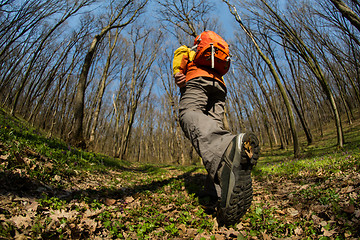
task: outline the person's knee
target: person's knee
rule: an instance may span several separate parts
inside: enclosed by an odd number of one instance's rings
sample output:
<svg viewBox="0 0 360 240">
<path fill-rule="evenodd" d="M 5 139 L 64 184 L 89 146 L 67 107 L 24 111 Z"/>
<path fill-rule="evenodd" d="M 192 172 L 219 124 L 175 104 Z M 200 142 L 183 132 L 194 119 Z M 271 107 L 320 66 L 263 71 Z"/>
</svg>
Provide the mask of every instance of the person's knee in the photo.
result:
<svg viewBox="0 0 360 240">
<path fill-rule="evenodd" d="M 200 111 L 196 111 L 188 110 L 190 111 L 185 111 L 181 114 L 180 115 L 180 124 L 185 134 L 191 135 L 202 138 L 207 139 L 214 135 L 214 133 L 221 131 L 221 129 L 218 122 L 214 119 L 208 116 L 202 112 Z"/>
<path fill-rule="evenodd" d="M 179 118 L 180 124 L 184 132 L 187 133 L 193 128 L 197 125 L 196 116 L 197 115 L 196 112 L 187 110 L 180 112 Z"/>
</svg>

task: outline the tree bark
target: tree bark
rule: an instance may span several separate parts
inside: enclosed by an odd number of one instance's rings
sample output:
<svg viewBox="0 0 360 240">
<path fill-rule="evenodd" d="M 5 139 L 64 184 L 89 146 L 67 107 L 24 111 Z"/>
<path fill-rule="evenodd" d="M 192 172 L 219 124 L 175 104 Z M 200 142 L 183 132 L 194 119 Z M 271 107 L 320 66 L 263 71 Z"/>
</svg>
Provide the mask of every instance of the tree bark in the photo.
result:
<svg viewBox="0 0 360 240">
<path fill-rule="evenodd" d="M 223 1 L 227 4 L 228 4 L 230 11 L 233 15 L 242 28 L 252 41 L 257 51 L 260 56 L 264 61 L 269 68 L 284 101 L 286 107 L 289 120 L 291 133 L 292 133 L 294 150 L 294 158 L 298 158 L 300 154 L 300 147 L 296 130 L 294 115 L 288 98 L 286 94 L 286 92 L 283 86 L 277 73 L 270 60 L 261 50 L 259 46 L 252 33 L 246 28 L 237 12 L 235 7 L 231 6 L 231 5 L 228 1 L 224 0 Z"/>
<path fill-rule="evenodd" d="M 35 51 L 34 52 L 30 62 L 19 87 L 17 90 L 15 95 L 13 104 L 11 109 L 10 114 L 14 116 L 16 109 L 21 92 L 22 93 L 27 82 L 33 67 L 38 57 L 38 56 L 43 49 L 47 40 L 54 32 L 63 23 L 74 14 L 79 11 L 82 7 L 86 5 L 87 4 L 81 3 L 76 7 L 65 14 L 50 30 L 42 39 L 39 45 Z"/>
<path fill-rule="evenodd" d="M 304 60 L 307 64 L 310 69 L 318 80 L 322 88 L 328 99 L 334 115 L 335 119 L 335 123 L 337 131 L 337 142 L 338 146 L 342 148 L 344 144 L 344 139 L 341 121 L 340 115 L 335 101 L 334 96 L 321 68 L 314 54 L 313 53 L 304 42 L 300 36 L 295 32 L 294 28 L 290 26 L 273 10 L 265 0 L 260 0 L 270 12 L 273 16 L 278 22 L 280 26 L 278 30 L 283 40 L 287 42 L 293 47 L 293 51 L 297 52 Z"/>
<path fill-rule="evenodd" d="M 330 0 L 333 4 L 345 18 L 349 20 L 353 26 L 355 26 L 358 30 L 360 33 L 360 17 L 354 12 L 341 0 Z"/>
<path fill-rule="evenodd" d="M 118 29 L 116 32 L 114 41 L 112 45 L 111 44 L 111 36 L 109 33 L 109 50 L 107 59 L 99 87 L 96 106 L 94 113 L 91 131 L 90 130 L 89 145 L 93 145 L 95 138 L 95 132 L 98 124 L 99 114 L 101 109 L 103 96 L 105 91 L 107 78 L 108 78 L 108 74 L 111 62 L 112 54 L 117 42 L 118 36 Z"/>
<path fill-rule="evenodd" d="M 133 12 L 128 20 L 124 23 L 120 24 L 116 24 L 117 21 L 123 17 L 124 12 L 129 5 L 134 2 L 130 0 L 127 0 L 118 13 L 112 20 L 110 20 L 109 24 L 102 29 L 100 33 L 95 36 L 85 57 L 85 58 L 80 75 L 75 98 L 74 111 L 74 120 L 72 136 L 71 140 L 74 145 L 82 148 L 86 148 L 86 145 L 83 133 L 84 108 L 85 100 L 85 93 L 87 81 L 88 74 L 94 57 L 96 52 L 97 48 L 105 34 L 109 31 L 114 28 L 123 28 L 133 22 L 138 15 L 139 11 L 144 7 L 148 0 L 147 0 L 142 4 Z"/>
</svg>

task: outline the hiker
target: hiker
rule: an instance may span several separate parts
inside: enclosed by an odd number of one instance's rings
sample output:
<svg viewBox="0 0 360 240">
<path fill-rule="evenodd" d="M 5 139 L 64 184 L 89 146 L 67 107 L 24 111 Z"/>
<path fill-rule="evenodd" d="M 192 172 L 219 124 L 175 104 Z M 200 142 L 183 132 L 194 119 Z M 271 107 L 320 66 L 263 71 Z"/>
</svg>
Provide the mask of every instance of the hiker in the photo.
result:
<svg viewBox="0 0 360 240">
<path fill-rule="evenodd" d="M 230 68 L 229 45 L 218 35 L 212 31 L 205 31 L 195 38 L 194 47 L 181 46 L 174 52 L 173 66 L 175 82 L 179 86 L 181 95 L 179 106 L 179 117 L 181 126 L 185 135 L 190 141 L 202 160 L 208 175 L 204 189 L 207 195 L 217 201 L 217 219 L 219 223 L 229 225 L 237 223 L 251 205 L 252 197 L 252 188 L 251 169 L 256 164 L 260 151 L 258 139 L 253 133 L 243 133 L 236 135 L 225 129 L 223 124 L 225 101 L 227 90 L 223 76 Z"/>
</svg>

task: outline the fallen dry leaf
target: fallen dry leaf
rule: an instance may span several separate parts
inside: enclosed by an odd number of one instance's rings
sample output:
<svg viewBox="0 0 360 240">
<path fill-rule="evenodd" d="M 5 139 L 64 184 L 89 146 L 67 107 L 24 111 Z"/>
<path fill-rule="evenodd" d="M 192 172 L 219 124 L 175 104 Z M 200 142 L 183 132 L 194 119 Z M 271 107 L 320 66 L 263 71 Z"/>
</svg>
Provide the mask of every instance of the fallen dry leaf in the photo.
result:
<svg viewBox="0 0 360 240">
<path fill-rule="evenodd" d="M 269 237 L 270 236 L 265 233 L 267 232 L 263 232 L 262 234 L 263 240 L 271 240 L 271 238 Z"/>
<path fill-rule="evenodd" d="M 74 210 L 70 211 L 60 210 L 56 210 L 52 212 L 51 212 L 49 217 L 54 220 L 57 221 L 62 218 L 64 218 L 68 220 L 71 219 L 75 218 L 78 214 L 79 216 L 79 212 L 78 212 Z"/>
<path fill-rule="evenodd" d="M 227 230 L 226 233 L 226 237 L 227 239 L 237 237 L 239 234 L 240 233 L 232 228 L 231 228 Z"/>
<path fill-rule="evenodd" d="M 350 204 L 344 208 L 343 211 L 347 213 L 352 214 L 355 212 L 355 208 L 354 204 Z"/>
<path fill-rule="evenodd" d="M 186 232 L 186 228 L 185 224 L 180 224 L 178 227 L 178 229 L 182 231 L 184 234 Z"/>
<path fill-rule="evenodd" d="M 57 182 L 61 181 L 61 176 L 57 175 L 55 175 L 53 179 L 53 180 Z"/>
<path fill-rule="evenodd" d="M 24 234 L 21 234 L 17 232 L 16 233 L 15 238 L 13 239 L 18 240 L 25 240 L 29 238 Z"/>
<path fill-rule="evenodd" d="M 18 216 L 14 216 L 9 219 L 12 222 L 19 228 L 24 227 L 26 229 L 32 222 L 31 216 L 29 215 L 21 216 L 23 215 L 16 215 Z"/>
<path fill-rule="evenodd" d="M 187 230 L 186 228 L 186 233 L 185 234 L 190 238 L 191 238 L 195 237 L 198 232 L 197 229 L 192 228 L 188 228 Z"/>
<path fill-rule="evenodd" d="M 224 235 L 216 234 L 214 236 L 216 240 L 225 240 L 226 239 Z"/>
<path fill-rule="evenodd" d="M 113 199 L 106 198 L 105 200 L 105 204 L 108 206 L 114 205 L 116 202 L 116 201 L 117 200 Z"/>
<path fill-rule="evenodd" d="M 360 218 L 360 210 L 355 210 L 354 213 L 356 218 Z"/>
<path fill-rule="evenodd" d="M 135 199 L 131 196 L 127 196 L 129 197 L 125 197 L 124 201 L 127 203 L 132 203 L 134 200 Z"/>
<path fill-rule="evenodd" d="M 25 209 L 29 211 L 31 211 L 36 212 L 38 208 L 39 204 L 39 203 L 35 201 L 33 202 L 29 203 L 31 204 L 26 205 Z"/>
<path fill-rule="evenodd" d="M 297 227 L 294 231 L 295 234 L 298 235 L 302 235 L 303 231 L 304 230 L 300 227 Z"/>
<path fill-rule="evenodd" d="M 354 188 L 353 186 L 348 186 L 346 189 L 345 193 L 350 193 L 356 190 Z"/>
<path fill-rule="evenodd" d="M 85 212 L 83 216 L 85 217 L 83 218 L 92 218 L 97 216 L 101 213 L 104 212 L 105 209 L 103 208 L 94 210 L 87 209 Z"/>
<path fill-rule="evenodd" d="M 164 206 L 161 206 L 160 209 L 166 212 L 169 211 L 170 211 L 176 208 L 175 204 L 172 203 Z"/>
<path fill-rule="evenodd" d="M 285 215 L 286 213 L 283 211 L 279 209 L 276 209 L 275 212 L 281 215 Z"/>
<path fill-rule="evenodd" d="M 328 237 L 334 236 L 333 235 L 337 232 L 335 230 L 331 230 L 329 231 L 324 228 L 322 228 L 323 236 Z"/>
<path fill-rule="evenodd" d="M 30 166 L 31 162 L 31 159 L 30 159 L 26 157 L 23 158 L 24 163 L 28 166 Z"/>
<path fill-rule="evenodd" d="M 82 225 L 88 227 L 83 229 L 88 229 L 92 232 L 94 232 L 96 229 L 98 225 L 98 224 L 95 220 L 87 218 L 83 218 L 85 219 L 82 219 L 81 223 Z"/>
<path fill-rule="evenodd" d="M 320 225 L 324 227 L 328 224 L 326 221 L 322 221 L 321 223 L 320 221 Z"/>
<path fill-rule="evenodd" d="M 10 155 L 11 154 L 8 154 L 4 155 L 0 155 L 0 160 L 7 160 Z"/>
<path fill-rule="evenodd" d="M 293 217 L 297 216 L 299 213 L 299 211 L 293 208 L 288 208 L 287 210 L 289 214 Z"/>
<path fill-rule="evenodd" d="M 52 170 L 54 166 L 53 167 L 53 163 L 49 162 L 47 162 L 44 164 L 44 168 L 48 168 L 48 169 Z"/>
</svg>

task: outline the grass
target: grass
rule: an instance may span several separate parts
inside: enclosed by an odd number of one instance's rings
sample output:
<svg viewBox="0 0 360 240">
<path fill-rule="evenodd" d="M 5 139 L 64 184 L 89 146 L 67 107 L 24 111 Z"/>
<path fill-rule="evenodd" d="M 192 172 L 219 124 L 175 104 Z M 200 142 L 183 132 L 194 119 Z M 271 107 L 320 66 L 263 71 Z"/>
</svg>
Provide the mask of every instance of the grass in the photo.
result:
<svg viewBox="0 0 360 240">
<path fill-rule="evenodd" d="M 5 113 L 4 110 L 0 109 L 0 137 L 2 144 L 6 146 L 3 153 L 10 154 L 10 158 L 14 160 L 18 154 L 23 155 L 29 154 L 40 155 L 45 160 L 49 159 L 56 165 L 61 166 L 65 166 L 65 168 L 73 170 L 79 169 L 104 170 L 102 169 L 113 168 L 118 169 L 125 168 L 131 165 L 129 162 L 124 161 L 99 154 L 96 154 L 76 149 L 58 139 L 45 137 L 43 133 L 42 133 L 25 122 L 20 120 Z M 52 176 L 60 173 L 57 169 L 53 169 Z"/>
<path fill-rule="evenodd" d="M 206 172 L 202 166 L 181 166 L 146 164 L 136 164 L 93 153 L 78 150 L 57 139 L 49 138 L 19 119 L 11 117 L 0 108 L 0 190 L 0 238 L 16 238 L 77 239 L 81 238 L 144 239 L 172 239 L 176 238 L 201 239 L 235 238 L 239 239 L 274 238 L 317 239 L 354 239 L 360 236 L 359 212 L 360 160 L 360 126 L 356 124 L 345 128 L 346 143 L 343 149 L 338 149 L 335 144 L 335 134 L 330 132 L 310 146 L 303 146 L 303 155 L 297 159 L 292 158 L 292 149 L 280 150 L 263 148 L 262 157 L 257 167 L 253 170 L 254 182 L 254 202 L 239 225 L 221 228 L 217 225 L 214 212 L 208 212 L 198 194 L 206 177 Z"/>
<path fill-rule="evenodd" d="M 270 149 L 268 148 L 262 149 L 262 157 L 255 172 L 255 174 L 260 176 L 277 175 L 285 176 L 291 178 L 302 176 L 316 176 L 320 171 L 331 172 L 335 172 L 351 168 L 359 168 L 360 138 L 360 124 L 355 124 L 352 126 L 346 126 L 344 129 L 346 141 L 343 148 L 339 149 L 336 145 L 336 136 L 334 132 L 327 133 L 326 137 L 318 139 L 314 144 L 302 147 L 302 155 L 299 159 L 295 159 L 292 154 L 292 148 L 286 149 Z"/>
<path fill-rule="evenodd" d="M 291 156 L 292 149 L 282 150 L 277 150 L 265 149 L 262 159 L 253 173 L 257 181 L 270 181 L 273 185 L 277 182 L 286 182 L 290 184 L 298 184 L 296 191 L 287 191 L 286 201 L 292 202 L 291 206 L 297 206 L 300 212 L 298 214 L 301 218 L 289 222 L 288 216 L 282 219 L 282 211 L 289 206 L 279 206 L 279 204 L 264 204 L 264 200 L 253 205 L 251 210 L 245 217 L 246 222 L 250 222 L 251 229 L 249 233 L 250 236 L 258 236 L 265 232 L 274 237 L 291 237 L 300 232 L 309 239 L 351 239 L 351 236 L 360 237 L 359 226 L 359 205 L 360 201 L 358 196 L 359 186 L 360 158 L 360 128 L 358 124 L 345 127 L 345 135 L 346 143 L 342 149 L 336 147 L 336 139 L 335 132 L 309 146 L 303 146 L 303 154 L 298 160 Z M 315 207 L 310 211 L 311 215 L 300 213 L 306 208 Z M 349 186 L 357 188 L 357 192 L 352 190 L 348 191 Z M 286 184 L 283 189 L 287 189 Z"/>
</svg>

